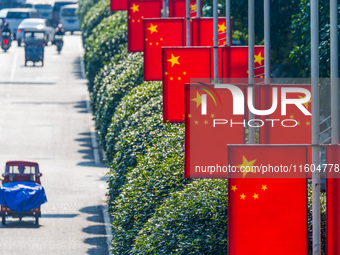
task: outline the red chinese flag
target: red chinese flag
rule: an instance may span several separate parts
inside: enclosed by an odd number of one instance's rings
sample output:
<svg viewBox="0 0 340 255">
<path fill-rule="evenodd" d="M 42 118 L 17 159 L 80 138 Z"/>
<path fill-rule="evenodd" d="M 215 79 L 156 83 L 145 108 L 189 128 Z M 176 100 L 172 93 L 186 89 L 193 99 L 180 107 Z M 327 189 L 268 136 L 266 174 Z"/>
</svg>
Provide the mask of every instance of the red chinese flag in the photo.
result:
<svg viewBox="0 0 340 255">
<path fill-rule="evenodd" d="M 127 10 L 127 0 L 111 0 L 111 11 L 116 11 Z"/>
<path fill-rule="evenodd" d="M 181 17 L 185 18 L 186 16 L 186 0 L 169 0 L 169 17 Z M 190 17 L 196 17 L 197 15 L 197 9 L 196 0 L 190 0 Z M 202 7 L 202 2 L 201 5 Z M 202 14 L 202 9 L 201 12 Z"/>
<path fill-rule="evenodd" d="M 169 19 L 144 19 L 144 81 L 158 80 L 162 80 L 162 47 L 167 46 L 183 46 L 185 42 L 184 34 L 185 22 L 185 18 L 173 18 Z"/>
<path fill-rule="evenodd" d="M 192 19 L 192 25 L 191 29 L 192 45 L 195 46 L 213 46 L 213 18 L 196 18 Z M 218 21 L 218 25 L 219 41 L 218 45 L 221 46 L 226 45 L 226 18 L 219 18 Z"/>
<path fill-rule="evenodd" d="M 175 123 L 184 122 L 185 107 L 184 84 L 189 83 L 191 78 L 211 78 L 211 48 L 207 47 L 174 47 L 172 48 L 163 48 L 162 54 L 163 70 L 163 113 L 164 121 L 167 121 Z"/>
<path fill-rule="evenodd" d="M 311 87 L 307 85 L 270 85 L 268 86 L 260 86 L 260 104 L 261 109 L 266 110 L 271 108 L 273 104 L 273 98 L 277 99 L 277 108 L 275 112 L 269 115 L 262 116 L 262 120 L 266 123 L 264 126 L 260 128 L 260 144 L 311 144 L 311 115 L 305 115 L 311 112 L 311 100 L 308 98 L 311 97 Z M 289 100 L 293 99 L 297 100 L 301 100 L 301 110 L 294 104 L 287 104 L 285 112 L 282 112 L 282 95 Z M 296 88 L 306 92 L 289 92 L 295 90 Z M 274 92 L 275 88 L 277 91 L 277 96 L 275 96 Z M 310 95 L 306 99 L 306 93 Z"/>
<path fill-rule="evenodd" d="M 186 106 L 185 119 L 185 178 L 228 178 L 228 173 L 227 148 L 227 144 L 244 144 L 244 115 L 233 116 L 233 97 L 231 91 L 226 88 L 217 88 L 213 85 L 195 84 L 185 84 L 185 102 Z M 239 92 L 244 94 L 245 87 L 241 86 L 234 89 Z"/>
<path fill-rule="evenodd" d="M 222 78 L 248 78 L 248 46 L 232 46 L 230 47 L 226 47 L 222 48 Z M 264 46 L 255 46 L 254 51 L 254 56 L 255 78 L 259 78 L 259 79 L 264 77 Z"/>
<path fill-rule="evenodd" d="M 262 175 L 264 178 L 253 178 L 261 173 L 250 172 L 246 173 L 233 173 L 228 183 L 228 255 L 283 255 L 287 254 L 294 255 L 307 255 L 308 251 L 307 210 L 307 180 L 304 178 L 288 179 L 280 178 L 266 178 L 266 174 Z M 298 165 L 303 165 L 307 163 L 307 149 L 303 146 L 299 147 L 293 146 L 282 147 L 278 146 L 255 146 L 228 146 L 228 159 L 230 165 L 236 167 L 237 170 L 263 166 Z"/>
<path fill-rule="evenodd" d="M 160 18 L 161 12 L 161 0 L 128 0 L 128 52 L 143 52 L 143 18 Z"/>
<path fill-rule="evenodd" d="M 326 222 L 327 226 L 327 255 L 340 255 L 340 192 L 340 174 L 339 170 L 340 158 L 340 145 L 331 145 L 326 147 L 326 163 L 334 165 L 328 165 L 326 196 L 327 204 L 326 212 L 327 210 L 327 218 Z"/>
</svg>

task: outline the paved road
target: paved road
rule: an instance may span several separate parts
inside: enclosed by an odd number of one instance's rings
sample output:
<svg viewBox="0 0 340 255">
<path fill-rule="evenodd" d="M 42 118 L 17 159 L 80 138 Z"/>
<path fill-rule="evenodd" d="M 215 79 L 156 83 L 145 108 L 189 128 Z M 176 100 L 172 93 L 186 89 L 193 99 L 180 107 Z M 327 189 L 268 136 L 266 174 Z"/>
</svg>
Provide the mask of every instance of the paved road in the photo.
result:
<svg viewBox="0 0 340 255">
<path fill-rule="evenodd" d="M 9 160 L 29 160 L 38 162 L 43 173 L 42 184 L 45 188 L 48 200 L 46 204 L 42 206 L 42 217 L 40 221 L 40 226 L 36 227 L 32 218 L 24 218 L 21 223 L 16 219 L 8 219 L 8 224 L 4 226 L 0 225 L 0 255 L 7 255 L 92 254 L 108 255 L 106 240 L 107 240 L 102 208 L 105 203 L 106 183 L 105 174 L 107 170 L 103 164 L 96 164 L 93 146 L 93 124 L 91 115 L 87 110 L 88 96 L 86 81 L 82 76 L 81 63 L 81 56 L 82 52 L 80 35 L 67 35 L 65 39 L 65 47 L 59 56 L 54 45 L 45 48 L 45 66 L 24 66 L 24 48 L 15 45 L 6 53 L 0 51 L 0 171 L 3 171 L 5 162 Z"/>
</svg>

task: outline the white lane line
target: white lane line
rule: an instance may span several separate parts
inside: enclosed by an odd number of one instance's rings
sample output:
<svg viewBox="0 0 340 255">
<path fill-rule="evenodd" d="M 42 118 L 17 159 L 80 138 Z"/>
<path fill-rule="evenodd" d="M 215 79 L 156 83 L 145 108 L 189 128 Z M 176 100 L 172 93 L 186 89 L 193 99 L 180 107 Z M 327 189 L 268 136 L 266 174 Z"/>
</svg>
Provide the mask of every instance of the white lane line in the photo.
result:
<svg viewBox="0 0 340 255">
<path fill-rule="evenodd" d="M 112 237 L 111 223 L 109 215 L 107 206 L 106 205 L 102 207 L 103 215 L 105 226 L 105 230 L 107 238 L 107 244 L 109 253 L 110 255 L 110 251 L 112 248 L 112 244 L 111 246 L 112 239 L 113 235 Z"/>
</svg>

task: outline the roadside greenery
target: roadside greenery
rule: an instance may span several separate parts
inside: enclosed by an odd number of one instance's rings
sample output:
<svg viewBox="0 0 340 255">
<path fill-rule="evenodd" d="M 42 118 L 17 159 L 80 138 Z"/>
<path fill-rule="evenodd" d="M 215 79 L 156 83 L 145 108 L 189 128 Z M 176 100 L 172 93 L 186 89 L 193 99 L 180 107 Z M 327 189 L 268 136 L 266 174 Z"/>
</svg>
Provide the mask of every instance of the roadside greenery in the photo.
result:
<svg viewBox="0 0 340 255">
<path fill-rule="evenodd" d="M 83 40 L 85 52 L 84 60 L 93 113 L 100 144 L 104 152 L 106 162 L 110 168 L 108 173 L 109 181 L 108 202 L 112 223 L 113 236 L 111 254 L 227 254 L 228 222 L 228 196 L 226 180 L 189 180 L 183 178 L 184 158 L 184 124 L 163 123 L 162 112 L 162 82 L 143 82 L 143 53 L 127 53 L 127 21 L 126 12 L 109 13 L 109 0 L 81 0 L 78 15 L 82 23 Z M 240 27 L 245 20 L 244 15 L 234 17 L 234 25 L 239 28 L 237 34 L 241 40 L 244 33 Z M 325 239 L 325 196 L 323 192 L 322 202 L 322 238 Z M 311 238 L 311 192 L 309 187 L 308 207 L 309 213 L 308 218 L 309 234 Z M 234 3 L 234 8 L 241 8 L 240 4 Z M 295 8 L 295 0 L 288 7 Z M 287 47 L 281 51 L 287 52 Z"/>
</svg>

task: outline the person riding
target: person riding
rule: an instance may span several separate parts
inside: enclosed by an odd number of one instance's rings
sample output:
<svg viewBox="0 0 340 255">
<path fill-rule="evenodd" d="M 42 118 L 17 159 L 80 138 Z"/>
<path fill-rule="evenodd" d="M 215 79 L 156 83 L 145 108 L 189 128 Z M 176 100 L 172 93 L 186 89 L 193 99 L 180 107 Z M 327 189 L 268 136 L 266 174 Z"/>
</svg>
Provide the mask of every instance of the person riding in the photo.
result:
<svg viewBox="0 0 340 255">
<path fill-rule="evenodd" d="M 10 31 L 9 26 L 8 22 L 4 22 L 3 25 L 2 29 L 1 29 L 3 34 L 3 32 L 9 32 L 10 34 L 11 30 Z"/>
<path fill-rule="evenodd" d="M 65 34 L 65 30 L 63 28 L 62 24 L 59 24 L 55 31 L 55 34 L 58 35 L 64 35 Z"/>
</svg>

